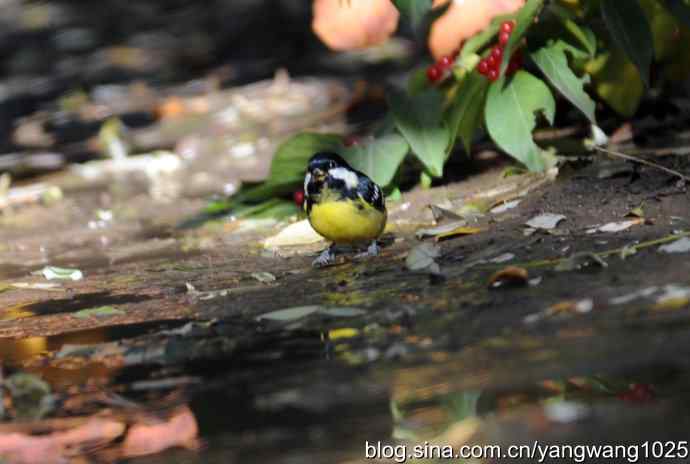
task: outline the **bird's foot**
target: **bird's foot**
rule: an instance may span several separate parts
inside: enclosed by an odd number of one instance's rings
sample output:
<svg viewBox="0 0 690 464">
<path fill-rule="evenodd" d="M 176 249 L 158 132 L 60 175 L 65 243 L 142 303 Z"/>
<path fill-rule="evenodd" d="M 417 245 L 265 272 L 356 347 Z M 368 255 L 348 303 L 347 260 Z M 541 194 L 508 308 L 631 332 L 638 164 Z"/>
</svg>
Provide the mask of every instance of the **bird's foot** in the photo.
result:
<svg viewBox="0 0 690 464">
<path fill-rule="evenodd" d="M 332 245 L 323 251 L 312 263 L 312 267 L 318 268 L 326 266 L 335 263 L 335 255 L 334 250 Z"/>
<path fill-rule="evenodd" d="M 358 254 L 354 256 L 354 259 L 358 260 L 359 259 L 364 259 L 372 257 L 378 256 L 380 251 L 380 247 L 375 239 L 368 247 L 366 252 L 363 252 Z"/>
</svg>

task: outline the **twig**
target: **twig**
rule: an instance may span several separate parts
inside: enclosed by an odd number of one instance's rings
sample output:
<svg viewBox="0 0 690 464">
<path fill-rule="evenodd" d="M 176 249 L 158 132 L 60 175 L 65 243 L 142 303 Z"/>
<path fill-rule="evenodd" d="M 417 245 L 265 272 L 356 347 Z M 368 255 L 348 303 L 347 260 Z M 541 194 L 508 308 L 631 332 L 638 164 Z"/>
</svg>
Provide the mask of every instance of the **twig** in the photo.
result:
<svg viewBox="0 0 690 464">
<path fill-rule="evenodd" d="M 690 177 L 686 176 L 679 172 L 647 160 L 622 153 L 606 149 L 598 146 L 594 146 L 594 149 L 612 156 L 635 162 L 664 171 L 665 172 L 678 177 L 686 181 L 686 182 L 690 182 Z"/>
<path fill-rule="evenodd" d="M 629 246 L 628 248 L 631 249 L 638 250 L 675 241 L 676 240 L 685 237 L 690 237 L 690 232 L 685 232 L 683 233 L 670 235 L 656 239 Z M 529 262 L 515 265 L 527 268 L 537 268 L 557 265 L 570 258 L 566 257 L 567 258 L 559 258 L 536 261 Z M 619 254 L 623 251 L 625 247 L 594 253 L 597 257 L 604 258 L 610 256 Z"/>
</svg>

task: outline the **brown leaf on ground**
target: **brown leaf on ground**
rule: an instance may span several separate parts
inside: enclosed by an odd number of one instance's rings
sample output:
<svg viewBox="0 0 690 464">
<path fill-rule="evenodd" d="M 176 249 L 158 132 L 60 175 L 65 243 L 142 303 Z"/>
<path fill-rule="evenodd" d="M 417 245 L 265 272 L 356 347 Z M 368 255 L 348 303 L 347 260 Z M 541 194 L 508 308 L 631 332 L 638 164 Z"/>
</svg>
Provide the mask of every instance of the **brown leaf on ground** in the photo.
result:
<svg viewBox="0 0 690 464">
<path fill-rule="evenodd" d="M 524 268 L 513 266 L 508 266 L 498 271 L 489 278 L 489 288 L 496 288 L 505 286 L 509 286 L 527 285 L 528 279 L 528 271 Z"/>
<path fill-rule="evenodd" d="M 111 419 L 93 418 L 84 423 L 70 430 L 50 433 L 45 435 L 35 436 L 19 432 L 0 434 L 0 458 L 10 464 L 55 464 L 68 462 L 68 458 L 88 448 L 106 444 L 114 440 L 124 432 L 125 424 Z"/>
<path fill-rule="evenodd" d="M 191 410 L 186 405 L 178 409 L 165 421 L 146 424 L 141 423 L 132 425 L 128 431 L 122 446 L 122 457 L 130 457 L 147 455 L 157 453 L 172 447 L 182 447 L 193 449 L 198 448 L 198 428 L 196 420 Z"/>
</svg>

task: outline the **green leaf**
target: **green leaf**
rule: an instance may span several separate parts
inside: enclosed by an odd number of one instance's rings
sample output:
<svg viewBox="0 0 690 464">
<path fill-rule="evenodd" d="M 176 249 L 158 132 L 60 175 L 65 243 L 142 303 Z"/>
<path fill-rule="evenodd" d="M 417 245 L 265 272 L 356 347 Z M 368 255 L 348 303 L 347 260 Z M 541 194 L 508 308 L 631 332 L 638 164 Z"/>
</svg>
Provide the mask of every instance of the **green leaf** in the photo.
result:
<svg viewBox="0 0 690 464">
<path fill-rule="evenodd" d="M 429 83 L 428 78 L 426 74 L 427 66 L 423 66 L 425 67 L 420 67 L 411 72 L 408 81 L 407 89 L 409 94 L 414 95 L 418 94 L 429 88 Z"/>
<path fill-rule="evenodd" d="M 586 69 L 592 76 L 594 83 L 594 89 L 601 98 L 616 111 L 626 117 L 630 117 L 636 112 L 644 92 L 644 84 L 637 68 L 618 47 L 613 47 L 610 52 L 599 57 L 587 65 Z"/>
<path fill-rule="evenodd" d="M 297 214 L 302 210 L 292 201 L 285 200 L 278 198 L 270 198 L 259 203 L 245 204 L 233 200 L 222 200 L 211 202 L 205 209 L 205 213 L 213 216 L 225 214 L 231 211 L 233 216 L 237 219 L 244 219 L 251 218 L 255 219 L 270 218 L 278 219 Z"/>
<path fill-rule="evenodd" d="M 34 272 L 33 274 L 43 275 L 47 280 L 59 279 L 64 280 L 70 280 L 77 281 L 82 279 L 83 275 L 82 271 L 78 269 L 68 268 L 62 268 L 55 266 L 45 266 L 42 270 Z"/>
<path fill-rule="evenodd" d="M 342 145 L 340 136 L 335 134 L 301 133 L 292 137 L 279 146 L 271 163 L 269 176 L 265 182 L 248 188 L 244 188 L 231 199 L 231 203 L 236 204 L 240 202 L 257 202 L 265 200 L 271 197 L 278 196 L 290 193 L 298 186 L 302 184 L 308 161 L 312 155 L 320 151 L 331 151 L 336 152 L 340 150 Z"/>
<path fill-rule="evenodd" d="M 433 89 L 412 97 L 396 92 L 390 94 L 388 100 L 396 126 L 408 142 L 414 153 L 433 176 L 438 177 L 442 176 L 444 163 L 446 158 L 446 151 L 449 141 L 449 130 L 442 120 L 442 96 Z"/>
<path fill-rule="evenodd" d="M 319 311 L 322 307 L 315 305 L 311 305 L 309 306 L 303 306 L 295 307 L 273 311 L 259 315 L 256 320 L 285 321 L 290 321 L 300 319 L 306 317 Z"/>
<path fill-rule="evenodd" d="M 488 26 L 467 40 L 462 47 L 458 58 L 455 62 L 462 63 L 466 62 L 470 57 L 478 52 L 482 48 L 490 42 L 494 42 L 501 25 L 505 21 L 514 19 L 515 15 L 513 14 L 503 15 L 494 17 Z"/>
<path fill-rule="evenodd" d="M 414 30 L 419 31 L 432 7 L 432 0 L 393 0 L 394 5 L 400 12 L 400 13 L 410 21 Z"/>
<path fill-rule="evenodd" d="M 668 9 L 676 18 L 684 23 L 686 27 L 690 27 L 690 3 L 686 0 L 665 0 L 665 3 Z"/>
<path fill-rule="evenodd" d="M 51 391 L 50 385 L 40 377 L 36 375 L 22 372 L 18 372 L 8 377 L 2 384 L 9 392 L 11 397 L 15 420 L 36 420 L 40 419 L 52 411 L 55 405 L 55 398 Z"/>
<path fill-rule="evenodd" d="M 337 318 L 348 318 L 362 316 L 367 312 L 359 308 L 347 307 L 325 307 L 320 310 L 319 313 L 326 316 Z"/>
<path fill-rule="evenodd" d="M 256 320 L 264 320 L 282 322 L 295 321 L 316 314 L 329 317 L 338 318 L 346 318 L 357 317 L 366 314 L 366 311 L 358 308 L 348 307 L 334 307 L 315 305 L 303 306 L 294 307 L 273 311 L 259 315 Z"/>
<path fill-rule="evenodd" d="M 423 171 L 420 174 L 419 185 L 420 185 L 422 189 L 430 189 L 434 180 L 432 178 L 427 172 Z"/>
<path fill-rule="evenodd" d="M 306 169 L 307 163 L 311 156 L 320 151 L 337 151 L 341 145 L 341 136 L 333 134 L 305 133 L 300 133 L 287 140 L 278 149 L 272 161 L 268 181 L 275 183 L 301 183 L 303 179 Z"/>
<path fill-rule="evenodd" d="M 564 27 L 579 43 L 585 50 L 590 57 L 594 57 L 597 49 L 597 40 L 593 31 L 589 28 L 576 22 L 577 18 L 572 11 L 557 4 L 551 4 L 550 9 L 561 21 Z"/>
<path fill-rule="evenodd" d="M 452 2 L 447 2 L 433 9 L 432 0 L 393 0 L 394 4 L 401 14 L 409 21 L 416 36 L 420 38 L 428 36 L 429 30 L 433 22 L 447 11 Z"/>
<path fill-rule="evenodd" d="M 300 213 L 301 209 L 296 205 L 294 201 L 283 200 L 279 198 L 272 198 L 255 205 L 242 205 L 233 211 L 233 216 L 239 219 L 245 219 L 249 218 L 256 219 L 280 219 Z"/>
<path fill-rule="evenodd" d="M 501 65 L 501 76 L 505 75 L 506 70 L 514 51 L 522 45 L 522 39 L 528 30 L 534 23 L 535 19 L 541 11 L 543 6 L 544 0 L 527 0 L 524 6 L 519 10 L 515 16 L 515 20 L 516 24 L 504 49 L 503 59 Z"/>
<path fill-rule="evenodd" d="M 118 315 L 125 315 L 125 312 L 116 308 L 112 306 L 101 306 L 99 307 L 91 308 L 78 311 L 73 314 L 75 318 L 86 319 L 92 317 L 106 317 Z"/>
<path fill-rule="evenodd" d="M 578 24 L 573 21 L 566 21 L 566 27 L 585 49 L 589 57 L 595 57 L 597 50 L 597 39 L 595 33 L 589 28 Z"/>
<path fill-rule="evenodd" d="M 590 80 L 588 75 L 582 78 L 578 78 L 573 72 L 569 66 L 565 52 L 568 51 L 574 55 L 583 57 L 587 55 L 562 41 L 558 41 L 554 43 L 544 47 L 531 54 L 531 58 L 554 87 L 567 99 L 574 105 L 589 119 L 592 124 L 596 124 L 595 111 L 595 103 L 583 89 L 584 84 L 588 84 Z"/>
<path fill-rule="evenodd" d="M 342 156 L 356 169 L 361 171 L 382 187 L 386 186 L 392 181 L 394 176 L 403 160 L 409 151 L 409 146 L 403 137 L 395 133 L 392 133 L 387 135 L 377 138 L 370 142 L 363 145 L 358 145 L 343 149 L 341 151 Z"/>
<path fill-rule="evenodd" d="M 632 1 L 610 0 L 601 0 L 601 8 L 602 16 L 610 32 L 614 42 L 621 48 L 636 66 L 646 87 L 649 87 L 649 69 L 654 56 L 654 43 L 650 26 L 644 11 L 637 0 Z"/>
<path fill-rule="evenodd" d="M 489 88 L 485 110 L 485 119 L 487 128 L 490 135 L 500 148 L 524 164 L 532 171 L 539 171 L 544 169 L 545 165 L 539 147 L 533 142 L 532 133 L 536 125 L 536 112 L 541 111 L 552 125 L 555 114 L 555 101 L 549 89 L 543 81 L 524 71 L 520 71 L 506 84 L 504 77 L 492 84 Z"/>
<path fill-rule="evenodd" d="M 464 79 L 448 111 L 448 117 L 450 132 L 450 139 L 452 143 L 458 135 L 461 139 L 466 152 L 470 153 L 471 145 L 475 131 L 481 122 L 481 118 L 489 82 L 485 77 L 476 72 L 472 72 Z"/>
<path fill-rule="evenodd" d="M 395 187 L 386 197 L 386 201 L 389 202 L 396 202 L 402 200 L 402 194 L 398 187 Z"/>
</svg>

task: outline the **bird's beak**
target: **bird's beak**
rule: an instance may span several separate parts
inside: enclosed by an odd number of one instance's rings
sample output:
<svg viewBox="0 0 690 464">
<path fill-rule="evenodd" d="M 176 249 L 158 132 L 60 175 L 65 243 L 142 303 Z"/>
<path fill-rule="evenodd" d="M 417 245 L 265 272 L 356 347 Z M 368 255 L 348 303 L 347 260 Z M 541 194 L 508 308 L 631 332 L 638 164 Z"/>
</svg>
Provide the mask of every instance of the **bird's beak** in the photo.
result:
<svg viewBox="0 0 690 464">
<path fill-rule="evenodd" d="M 315 168 L 313 171 L 313 176 L 317 181 L 321 181 L 325 179 L 326 175 L 326 173 L 322 170 L 318 168 Z"/>
</svg>

